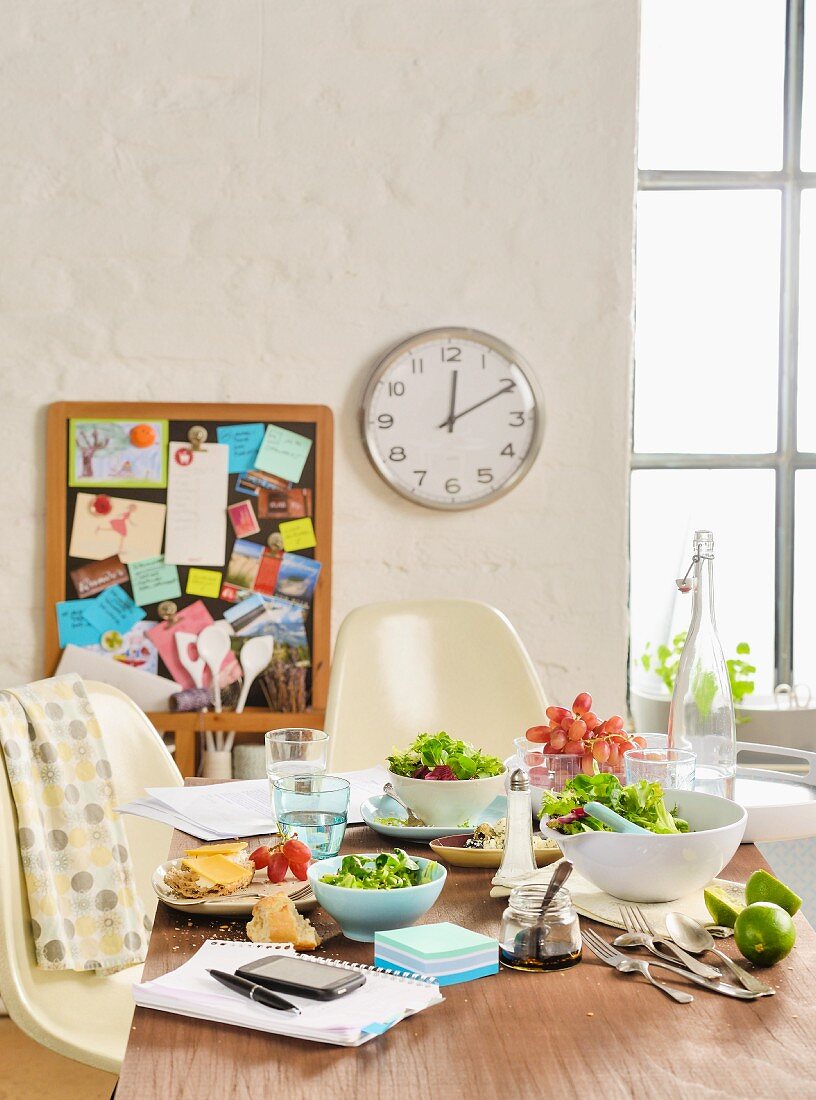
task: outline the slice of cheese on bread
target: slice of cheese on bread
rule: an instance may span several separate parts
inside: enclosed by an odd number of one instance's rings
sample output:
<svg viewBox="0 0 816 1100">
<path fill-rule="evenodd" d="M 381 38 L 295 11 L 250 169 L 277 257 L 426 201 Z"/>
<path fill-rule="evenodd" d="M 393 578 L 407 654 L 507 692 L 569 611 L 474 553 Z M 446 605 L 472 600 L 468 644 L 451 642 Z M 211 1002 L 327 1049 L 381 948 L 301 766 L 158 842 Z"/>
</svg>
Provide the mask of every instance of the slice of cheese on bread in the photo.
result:
<svg viewBox="0 0 816 1100">
<path fill-rule="evenodd" d="M 184 856 L 191 857 L 222 855 L 227 856 L 234 856 L 246 853 L 248 846 L 246 842 L 234 841 L 229 842 L 221 842 L 186 850 Z"/>
</svg>

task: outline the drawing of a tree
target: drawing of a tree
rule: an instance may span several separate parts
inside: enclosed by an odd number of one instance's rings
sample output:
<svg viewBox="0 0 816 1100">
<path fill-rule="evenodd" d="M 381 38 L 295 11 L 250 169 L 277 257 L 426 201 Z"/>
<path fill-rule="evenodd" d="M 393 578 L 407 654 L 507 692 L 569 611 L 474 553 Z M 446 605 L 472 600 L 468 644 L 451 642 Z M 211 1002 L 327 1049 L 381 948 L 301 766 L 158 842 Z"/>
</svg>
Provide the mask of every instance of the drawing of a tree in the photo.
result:
<svg viewBox="0 0 816 1100">
<path fill-rule="evenodd" d="M 77 443 L 79 447 L 82 460 L 82 468 L 80 476 L 84 478 L 93 478 L 94 474 L 93 467 L 93 458 L 97 451 L 104 450 L 110 442 L 109 436 L 103 439 L 95 427 L 90 437 L 83 431 L 77 433 Z"/>
</svg>

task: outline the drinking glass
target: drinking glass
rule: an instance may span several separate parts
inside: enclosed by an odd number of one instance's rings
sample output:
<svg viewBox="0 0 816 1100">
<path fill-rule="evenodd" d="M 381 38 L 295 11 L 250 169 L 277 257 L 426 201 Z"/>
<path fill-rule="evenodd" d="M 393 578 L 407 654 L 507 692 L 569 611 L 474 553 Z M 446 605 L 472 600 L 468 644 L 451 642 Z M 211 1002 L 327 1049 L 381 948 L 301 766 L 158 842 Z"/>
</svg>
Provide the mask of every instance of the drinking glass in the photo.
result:
<svg viewBox="0 0 816 1100">
<path fill-rule="evenodd" d="M 322 731 L 303 728 L 286 728 L 270 731 L 265 734 L 266 768 L 271 788 L 275 779 L 289 775 L 323 774 L 326 770 L 328 757 L 329 735 Z"/>
<path fill-rule="evenodd" d="M 288 839 L 295 835 L 310 847 L 314 859 L 327 858 L 338 854 L 346 830 L 350 792 L 350 782 L 340 777 L 314 774 L 290 775 L 275 779 L 273 786 L 273 805 L 279 829 Z"/>
<path fill-rule="evenodd" d="M 626 783 L 631 784 L 641 780 L 660 783 L 664 789 L 677 789 L 690 790 L 694 789 L 696 762 L 696 754 L 690 751 L 671 748 L 659 749 L 647 748 L 629 750 L 624 755 Z"/>
</svg>

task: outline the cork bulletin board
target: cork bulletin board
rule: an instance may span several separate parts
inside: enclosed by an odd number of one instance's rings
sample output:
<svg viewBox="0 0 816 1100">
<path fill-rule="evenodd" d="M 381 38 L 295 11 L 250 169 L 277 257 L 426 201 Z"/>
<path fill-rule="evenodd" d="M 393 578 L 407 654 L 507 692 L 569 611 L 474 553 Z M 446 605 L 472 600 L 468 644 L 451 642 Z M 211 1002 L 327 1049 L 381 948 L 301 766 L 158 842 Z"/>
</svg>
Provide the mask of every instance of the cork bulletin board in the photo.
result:
<svg viewBox="0 0 816 1100">
<path fill-rule="evenodd" d="M 227 620 L 237 627 L 272 606 L 290 607 L 306 642 L 297 651 L 299 669 L 286 678 L 270 676 L 252 688 L 245 714 L 150 712 L 158 729 L 172 732 L 229 729 L 253 733 L 288 725 L 322 726 L 328 684 L 330 639 L 333 430 L 331 410 L 319 405 L 248 405 L 64 402 L 50 406 L 48 420 L 46 596 L 46 675 L 54 673 L 63 644 L 90 645 L 99 651 L 121 645 L 120 630 L 99 631 L 103 612 L 140 615 L 148 636 L 160 641 L 162 628 L 170 625 L 168 602 L 192 622 Z M 179 497 L 174 479 L 191 473 L 216 457 L 224 461 L 226 484 L 221 467 L 200 489 L 198 497 Z M 156 673 L 176 680 L 172 651 L 162 646 L 150 656 Z M 262 453 L 272 455 L 264 469 L 251 465 Z M 196 500 L 212 522 L 196 516 Z M 196 538 L 202 543 L 200 561 L 196 554 Z M 286 453 L 287 443 L 294 443 L 297 453 Z"/>
</svg>

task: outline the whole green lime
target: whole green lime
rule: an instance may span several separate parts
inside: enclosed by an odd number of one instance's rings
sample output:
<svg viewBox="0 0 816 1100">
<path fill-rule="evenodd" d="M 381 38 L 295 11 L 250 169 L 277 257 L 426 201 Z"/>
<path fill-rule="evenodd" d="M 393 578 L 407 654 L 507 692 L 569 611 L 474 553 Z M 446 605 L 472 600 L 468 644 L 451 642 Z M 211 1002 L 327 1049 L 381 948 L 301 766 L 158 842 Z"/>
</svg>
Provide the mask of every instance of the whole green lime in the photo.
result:
<svg viewBox="0 0 816 1100">
<path fill-rule="evenodd" d="M 745 887 L 745 897 L 746 903 L 750 904 L 761 901 L 772 902 L 782 907 L 792 916 L 801 908 L 802 898 L 778 879 L 762 868 L 752 873 Z"/>
<path fill-rule="evenodd" d="M 769 902 L 762 901 L 752 903 L 740 912 L 735 921 L 734 930 L 735 943 L 744 957 L 756 965 L 765 967 L 773 965 L 788 955 L 794 946 L 796 939 L 796 929 L 789 913 L 779 905 Z"/>
</svg>

